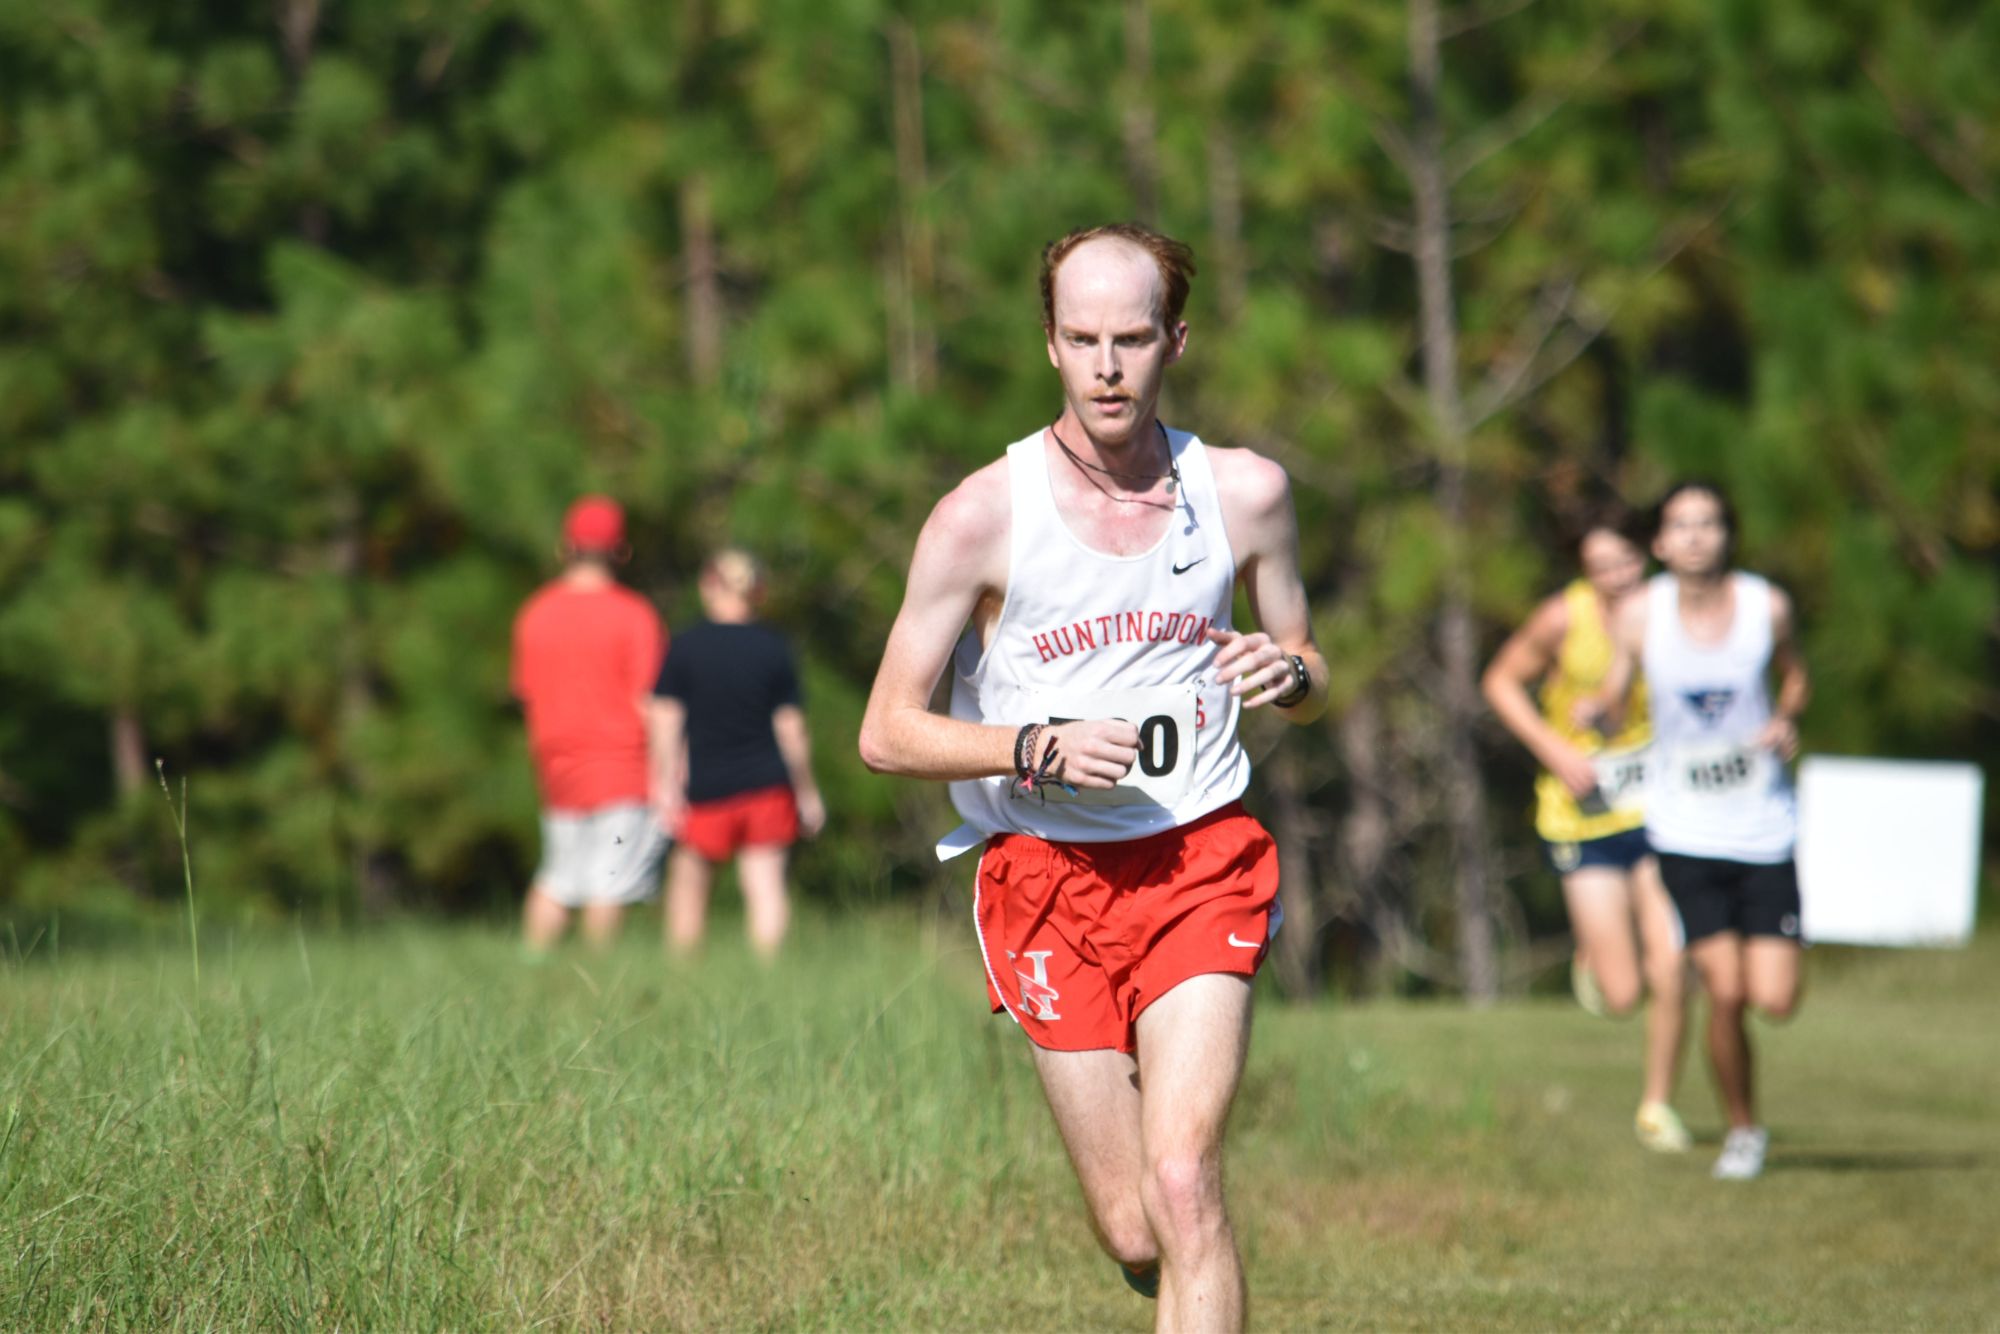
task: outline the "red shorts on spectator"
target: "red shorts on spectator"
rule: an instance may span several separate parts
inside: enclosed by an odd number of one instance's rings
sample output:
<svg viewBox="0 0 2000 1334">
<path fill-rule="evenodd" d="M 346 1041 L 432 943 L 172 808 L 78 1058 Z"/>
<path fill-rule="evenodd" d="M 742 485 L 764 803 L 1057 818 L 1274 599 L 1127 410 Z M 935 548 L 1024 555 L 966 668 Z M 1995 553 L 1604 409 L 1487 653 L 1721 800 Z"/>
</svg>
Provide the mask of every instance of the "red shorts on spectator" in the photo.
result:
<svg viewBox="0 0 2000 1334">
<path fill-rule="evenodd" d="M 1236 802 L 1179 828 L 1136 840 L 1099 843 L 1054 843 L 1017 833 L 992 836 L 980 861 L 975 912 L 992 1008 L 1008 1010 L 1037 1045 L 1050 1050 L 1136 1050 L 1136 1021 L 1146 1007 L 1184 980 L 1208 973 L 1255 975 L 1277 923 L 1278 856 L 1268 832 Z"/>
<path fill-rule="evenodd" d="M 727 862 L 745 847 L 789 846 L 798 839 L 798 817 L 795 796 L 788 784 L 758 789 L 715 800 L 691 804 L 685 813 L 678 836 L 679 842 L 710 862 Z"/>
</svg>

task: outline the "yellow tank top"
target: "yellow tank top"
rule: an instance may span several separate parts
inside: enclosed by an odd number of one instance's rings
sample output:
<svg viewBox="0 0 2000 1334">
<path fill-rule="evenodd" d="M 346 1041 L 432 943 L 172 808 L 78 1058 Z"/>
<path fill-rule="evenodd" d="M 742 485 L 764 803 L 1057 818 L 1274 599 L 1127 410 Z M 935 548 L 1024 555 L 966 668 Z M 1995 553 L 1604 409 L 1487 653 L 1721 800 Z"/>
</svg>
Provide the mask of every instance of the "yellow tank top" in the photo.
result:
<svg viewBox="0 0 2000 1334">
<path fill-rule="evenodd" d="M 1644 679 L 1634 679 L 1622 729 L 1608 741 L 1595 729 L 1579 729 L 1570 721 L 1572 704 L 1599 689 L 1612 662 L 1612 646 L 1594 591 L 1586 580 L 1577 579 L 1563 591 L 1568 626 L 1554 666 L 1539 694 L 1544 717 L 1555 731 L 1590 755 L 1613 755 L 1642 748 L 1650 741 L 1650 721 Z M 1551 842 L 1581 842 L 1639 828 L 1645 823 L 1642 810 L 1621 808 L 1598 814 L 1586 814 L 1561 781 L 1545 771 L 1537 778 L 1537 834 Z"/>
</svg>

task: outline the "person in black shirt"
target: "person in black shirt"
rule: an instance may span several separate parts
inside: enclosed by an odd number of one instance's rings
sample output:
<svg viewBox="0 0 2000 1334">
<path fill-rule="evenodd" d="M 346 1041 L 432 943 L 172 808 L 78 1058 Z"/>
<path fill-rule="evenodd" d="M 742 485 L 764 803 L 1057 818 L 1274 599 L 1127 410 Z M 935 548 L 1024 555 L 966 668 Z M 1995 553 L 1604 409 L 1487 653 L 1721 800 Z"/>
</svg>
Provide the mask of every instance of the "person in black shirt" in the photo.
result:
<svg viewBox="0 0 2000 1334">
<path fill-rule="evenodd" d="M 798 679 L 789 647 L 781 634 L 755 619 L 763 593 L 763 575 L 753 557 L 727 548 L 706 563 L 698 585 L 706 620 L 675 634 L 654 691 L 650 712 L 663 826 L 677 838 L 669 868 L 665 922 L 668 949 L 684 956 L 700 945 L 714 867 L 733 858 L 745 900 L 751 944 L 767 961 L 778 953 L 789 921 L 785 874 L 788 848 L 800 835 L 815 836 L 825 823 L 825 810 L 812 770 Z"/>
</svg>

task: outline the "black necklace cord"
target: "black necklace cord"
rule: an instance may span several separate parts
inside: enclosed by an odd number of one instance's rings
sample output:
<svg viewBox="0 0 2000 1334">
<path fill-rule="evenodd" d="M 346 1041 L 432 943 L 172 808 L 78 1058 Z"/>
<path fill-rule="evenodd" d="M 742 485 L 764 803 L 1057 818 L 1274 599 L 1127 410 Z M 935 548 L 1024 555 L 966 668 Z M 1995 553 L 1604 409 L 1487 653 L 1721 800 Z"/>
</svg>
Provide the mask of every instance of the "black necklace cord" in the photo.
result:
<svg viewBox="0 0 2000 1334">
<path fill-rule="evenodd" d="M 1163 425 L 1156 420 L 1156 427 L 1168 452 L 1168 472 L 1159 474 L 1127 472 L 1110 469 L 1091 463 L 1072 450 L 1063 439 L 1054 423 L 1049 428 L 1051 436 L 1069 459 L 1078 467 L 1118 479 L 1143 481 L 1149 484 L 1164 478 L 1168 480 L 1168 494 L 1173 495 L 1181 488 L 1182 482 L 1177 460 L 1173 454 L 1170 439 Z"/>
</svg>

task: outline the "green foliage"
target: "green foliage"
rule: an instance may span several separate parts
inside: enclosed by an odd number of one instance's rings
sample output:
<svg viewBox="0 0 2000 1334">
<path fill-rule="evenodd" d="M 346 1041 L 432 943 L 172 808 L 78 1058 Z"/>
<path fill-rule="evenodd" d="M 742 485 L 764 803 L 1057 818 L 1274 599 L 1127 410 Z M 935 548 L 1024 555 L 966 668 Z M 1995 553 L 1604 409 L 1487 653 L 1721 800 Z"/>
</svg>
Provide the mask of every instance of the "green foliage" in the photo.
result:
<svg viewBox="0 0 2000 1334">
<path fill-rule="evenodd" d="M 1151 211 L 1198 249 L 1193 346 L 1170 391 L 1169 417 L 1285 462 L 1302 519 L 1302 556 L 1341 701 L 1384 704 L 1391 750 L 1422 748 L 1436 602 L 1453 560 L 1473 562 L 1471 597 L 1489 644 L 1569 570 L 1560 530 L 1603 491 L 1642 503 L 1675 474 L 1712 472 L 1738 492 L 1746 557 L 1795 593 L 1819 687 L 1808 747 L 1896 754 L 1994 756 L 2000 392 L 1999 92 L 2000 18 L 1980 7 L 1540 3 L 1448 37 L 1441 108 L 1453 175 L 1460 371 L 1474 409 L 1464 527 L 1445 523 L 1432 493 L 1443 448 L 1418 394 L 1408 181 L 1384 127 L 1408 119 L 1405 6 L 998 3 L 973 16 L 933 3 L 294 3 L 238 15 L 78 1 L 0 13 L 0 691 L 0 897 L 178 889 L 158 810 L 113 775 L 113 723 L 188 780 L 202 891 L 250 910 L 355 911 L 363 865 L 415 900 L 463 907 L 511 898 L 532 857 L 533 801 L 503 683 L 507 619 L 548 567 L 557 515 L 586 486 L 618 492 L 635 520 L 634 584 L 683 613 L 694 562 L 725 538 L 750 542 L 781 572 L 772 613 L 802 644 L 834 828 L 803 860 L 809 893 L 866 895 L 928 883 L 941 798 L 866 775 L 851 740 L 916 529 L 939 493 L 1057 407 L 1036 324 L 1036 250 L 1072 224 Z M 1302 737 L 1304 792 L 1337 815 L 1353 795 L 1335 747 Z M 1506 801 L 1524 799 L 1511 760 L 1492 771 Z"/>
</svg>

